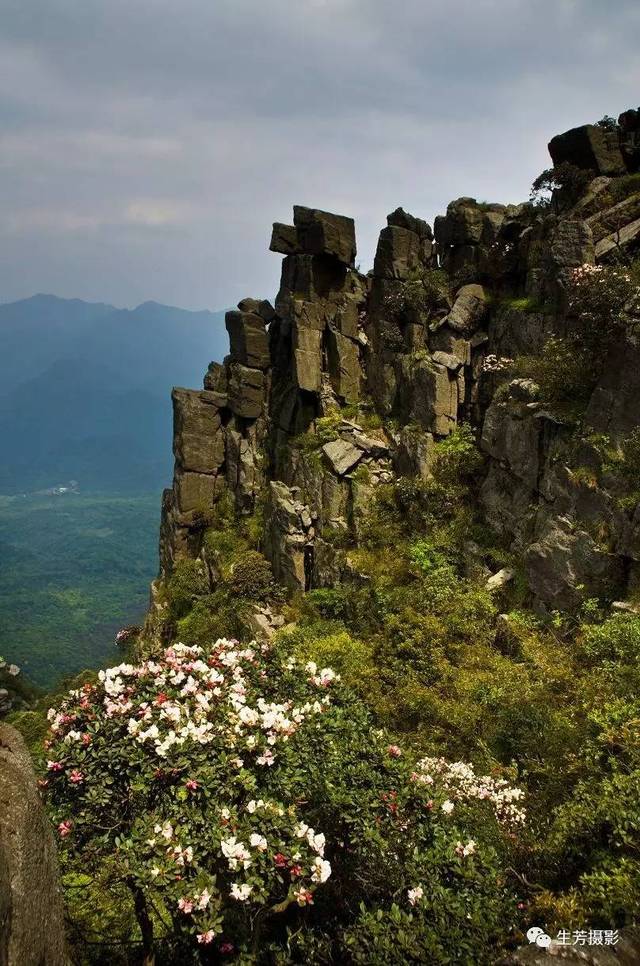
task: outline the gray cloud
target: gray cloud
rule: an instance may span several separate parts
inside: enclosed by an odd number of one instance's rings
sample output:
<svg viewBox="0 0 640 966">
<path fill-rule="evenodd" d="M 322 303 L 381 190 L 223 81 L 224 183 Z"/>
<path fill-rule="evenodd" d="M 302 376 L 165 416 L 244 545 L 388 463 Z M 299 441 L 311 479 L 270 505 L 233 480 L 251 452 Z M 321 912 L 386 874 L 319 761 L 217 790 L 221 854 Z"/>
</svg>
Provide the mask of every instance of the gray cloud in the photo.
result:
<svg viewBox="0 0 640 966">
<path fill-rule="evenodd" d="M 468 193 L 484 199 L 515 201 L 527 196 L 531 179 L 547 164 L 546 141 L 566 127 L 638 104 L 640 73 L 636 55 L 640 18 L 636 0 L 604 4 L 590 0 L 229 0 L 108 0 L 0 0 L 3 28 L 0 57 L 0 301 L 42 290 L 129 305 L 150 298 L 190 307 L 219 308 L 247 294 L 271 295 L 276 287 L 280 260 L 266 251 L 271 221 L 289 219 L 292 203 L 310 204 L 355 216 L 362 266 L 370 266 L 378 230 L 387 212 L 399 204 L 431 220 L 454 197 Z"/>
</svg>

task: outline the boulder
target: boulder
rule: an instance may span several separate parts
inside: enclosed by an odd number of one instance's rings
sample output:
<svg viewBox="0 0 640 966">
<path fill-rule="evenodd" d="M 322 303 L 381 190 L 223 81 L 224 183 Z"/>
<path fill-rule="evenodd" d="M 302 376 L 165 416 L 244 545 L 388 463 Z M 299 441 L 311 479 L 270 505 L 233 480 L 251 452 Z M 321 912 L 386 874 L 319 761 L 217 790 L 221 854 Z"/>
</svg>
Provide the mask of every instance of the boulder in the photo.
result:
<svg viewBox="0 0 640 966">
<path fill-rule="evenodd" d="M 389 225 L 380 232 L 374 263 L 374 276 L 385 279 L 395 279 L 404 280 L 424 262 L 424 244 L 422 239 L 414 232 L 406 228 L 395 225 Z"/>
<path fill-rule="evenodd" d="M 226 405 L 227 401 L 226 397 L 227 391 L 227 374 L 225 366 L 217 362 L 211 362 L 205 375 L 204 380 L 204 390 L 215 392 L 220 396 L 218 403 L 221 407 Z"/>
<path fill-rule="evenodd" d="M 294 224 L 296 228 L 299 248 L 302 253 L 310 255 L 329 255 L 351 268 L 355 264 L 356 246 L 354 222 L 351 218 L 301 206 L 294 206 Z"/>
<path fill-rule="evenodd" d="M 589 124 L 574 128 L 554 137 L 549 143 L 548 148 L 554 165 L 569 163 L 583 169 L 592 170 L 600 175 L 620 175 L 626 173 L 626 166 L 621 152 L 618 132 L 596 125 Z"/>
<path fill-rule="evenodd" d="M 231 358 L 245 366 L 256 369 L 267 369 L 270 364 L 269 342 L 264 319 L 252 311 L 228 311 L 225 316 L 225 323 L 230 339 Z M 255 301 L 255 310 L 259 305 Z M 246 304 L 248 300 L 240 304 Z"/>
<path fill-rule="evenodd" d="M 332 468 L 339 476 L 342 476 L 355 466 L 363 456 L 363 450 L 346 440 L 342 439 L 337 439 L 325 444 L 322 449 Z"/>
<path fill-rule="evenodd" d="M 228 368 L 229 377 L 228 396 L 229 407 L 236 415 L 246 418 L 257 418 L 262 411 L 265 392 L 265 377 L 262 370 L 247 367 L 239 363 L 231 362 Z"/>
<path fill-rule="evenodd" d="M 401 206 L 387 216 L 387 222 L 388 226 L 397 226 L 411 231 L 424 240 L 433 241 L 433 233 L 431 228 L 427 222 L 412 215 L 404 211 Z"/>
<path fill-rule="evenodd" d="M 69 960 L 66 954 L 62 908 L 56 850 L 52 832 L 39 795 L 30 755 L 20 734 L 9 725 L 0 723 L 0 962 L 5 966 L 67 966 Z"/>
<path fill-rule="evenodd" d="M 512 569 L 504 568 L 499 571 L 488 578 L 485 585 L 485 589 L 491 592 L 501 590 L 514 579 L 515 573 Z"/>
<path fill-rule="evenodd" d="M 175 387 L 172 393 L 174 434 L 173 449 L 176 460 L 180 467 L 185 470 L 200 473 L 216 473 L 224 459 L 224 434 L 217 404 L 217 394 L 204 391 L 194 391 Z"/>
<path fill-rule="evenodd" d="M 300 250 L 298 244 L 298 236 L 296 227 L 280 223 L 273 224 L 270 246 L 270 251 L 284 255 L 299 254 Z"/>
<path fill-rule="evenodd" d="M 445 367 L 453 372 L 457 372 L 463 364 L 461 360 L 455 355 L 439 350 L 433 353 L 432 356 L 433 361 Z"/>
<path fill-rule="evenodd" d="M 474 333 L 482 324 L 486 316 L 488 307 L 485 290 L 480 284 L 468 284 L 461 287 L 458 291 L 452 309 L 443 321 L 450 328 L 454 331 L 468 336 Z"/>
<path fill-rule="evenodd" d="M 417 422 L 421 428 L 440 436 L 447 436 L 456 427 L 459 398 L 459 388 L 456 375 L 444 366 L 436 363 L 431 359 L 412 358 L 408 355 L 400 358 L 400 375 L 399 384 L 404 389 L 401 398 L 403 418 Z"/>
</svg>

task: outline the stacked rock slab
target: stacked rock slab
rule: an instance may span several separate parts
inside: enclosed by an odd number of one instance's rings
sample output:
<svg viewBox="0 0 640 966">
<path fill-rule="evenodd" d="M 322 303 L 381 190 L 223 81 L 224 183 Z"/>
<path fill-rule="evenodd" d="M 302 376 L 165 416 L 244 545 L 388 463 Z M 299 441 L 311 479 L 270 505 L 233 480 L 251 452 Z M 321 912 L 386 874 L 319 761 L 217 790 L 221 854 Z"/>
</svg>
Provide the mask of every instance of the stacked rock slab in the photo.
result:
<svg viewBox="0 0 640 966">
<path fill-rule="evenodd" d="M 241 515 L 260 508 L 264 523 L 260 548 L 271 561 L 275 577 L 292 588 L 303 590 L 354 577 L 347 547 L 357 545 L 375 487 L 399 474 L 429 477 L 436 442 L 450 434 L 462 419 L 472 424 L 488 460 L 480 498 L 484 515 L 522 558 L 534 598 L 544 607 L 573 606 L 580 585 L 596 595 L 606 587 L 622 596 L 629 580 L 640 581 L 640 514 L 623 513 L 606 491 L 577 489 L 564 468 L 568 431 L 538 400 L 536 386 L 518 379 L 505 386 L 504 362 L 521 355 L 540 355 L 550 335 L 564 336 L 572 325 L 567 296 L 573 270 L 585 264 L 604 263 L 640 247 L 640 195 L 631 180 L 615 181 L 640 169 L 640 111 L 629 111 L 614 125 L 585 126 L 552 140 L 552 159 L 587 169 L 594 176 L 575 207 L 485 204 L 466 197 L 453 201 L 432 228 L 399 207 L 381 230 L 372 271 L 365 277 L 356 268 L 355 226 L 351 218 L 301 206 L 294 207 L 292 224 L 274 224 L 270 249 L 283 257 L 280 287 L 274 303 L 246 298 L 226 318 L 231 352 L 223 363 L 210 364 L 201 390 L 174 389 L 174 482 L 163 498 L 160 572 L 166 577 L 179 559 L 201 554 L 204 531 L 215 522 L 216 503 L 226 495 Z M 614 347 L 587 410 L 584 426 L 619 443 L 639 424 L 640 364 L 634 338 Z M 597 517 L 609 533 L 606 550 L 593 534 Z M 598 455 L 592 450 L 584 458 L 597 464 Z"/>
</svg>

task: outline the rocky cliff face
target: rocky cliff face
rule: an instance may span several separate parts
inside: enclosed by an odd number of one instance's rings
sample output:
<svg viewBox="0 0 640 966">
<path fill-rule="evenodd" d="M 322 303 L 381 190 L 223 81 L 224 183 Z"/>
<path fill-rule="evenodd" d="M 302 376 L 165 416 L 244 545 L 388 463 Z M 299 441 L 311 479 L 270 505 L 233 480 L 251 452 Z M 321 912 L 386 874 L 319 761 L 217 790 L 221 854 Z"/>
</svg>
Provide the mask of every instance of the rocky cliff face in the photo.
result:
<svg viewBox="0 0 640 966">
<path fill-rule="evenodd" d="M 548 339 L 572 328 L 566 296 L 573 270 L 633 253 L 640 237 L 640 184 L 632 176 L 640 168 L 640 112 L 628 111 L 612 126 L 587 125 L 552 139 L 549 150 L 555 163 L 587 172 L 578 201 L 556 191 L 552 206 L 481 204 L 470 198 L 454 200 L 433 227 L 398 208 L 380 234 L 373 270 L 365 276 L 355 268 L 356 240 L 351 218 L 295 206 L 292 225 L 274 224 L 270 248 L 283 257 L 281 284 L 274 303 L 247 298 L 225 317 L 231 349 L 223 364 L 210 364 L 202 388 L 173 391 L 175 472 L 173 486 L 163 494 L 160 578 L 168 577 L 179 559 L 204 557 L 203 533 L 216 523 L 216 506 L 231 499 L 239 516 L 261 511 L 261 545 L 279 582 L 301 591 L 355 577 L 348 548 L 357 545 L 361 523 L 376 487 L 397 475 L 428 477 L 434 442 L 451 434 L 462 420 L 472 425 L 487 462 L 479 497 L 483 516 L 522 561 L 533 602 L 542 610 L 573 606 L 580 591 L 619 599 L 635 588 L 640 557 L 640 507 L 624 506 L 607 481 L 602 454 L 591 440 L 604 435 L 615 448 L 640 424 L 640 346 L 631 334 L 611 345 L 588 403 L 577 441 L 575 429 L 546 406 L 533 380 L 509 377 L 510 360 L 540 354 Z M 583 486 L 569 464 L 577 445 L 594 477 Z"/>
<path fill-rule="evenodd" d="M 30 757 L 21 736 L 9 725 L 0 723 L 0 965 L 8 966 L 65 966 L 69 961 L 65 951 L 62 906 L 55 845 L 52 832 L 40 798 Z"/>
</svg>

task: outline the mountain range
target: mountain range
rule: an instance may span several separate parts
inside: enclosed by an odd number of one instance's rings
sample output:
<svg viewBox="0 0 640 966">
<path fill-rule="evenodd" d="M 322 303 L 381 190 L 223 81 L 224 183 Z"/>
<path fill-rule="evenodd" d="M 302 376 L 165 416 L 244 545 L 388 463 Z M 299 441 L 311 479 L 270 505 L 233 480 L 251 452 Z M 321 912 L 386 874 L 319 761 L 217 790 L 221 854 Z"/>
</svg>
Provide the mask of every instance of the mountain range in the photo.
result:
<svg viewBox="0 0 640 966">
<path fill-rule="evenodd" d="M 76 479 L 81 489 L 104 492 L 142 492 L 159 489 L 171 476 L 170 450 L 171 431 L 170 390 L 173 385 L 197 386 L 202 380 L 203 359 L 220 360 L 228 347 L 223 311 L 188 311 L 148 301 L 133 310 L 40 294 L 17 302 L 0 304 L 0 438 L 4 455 L 0 467 L 0 493 L 12 494 L 37 491 Z"/>
</svg>

